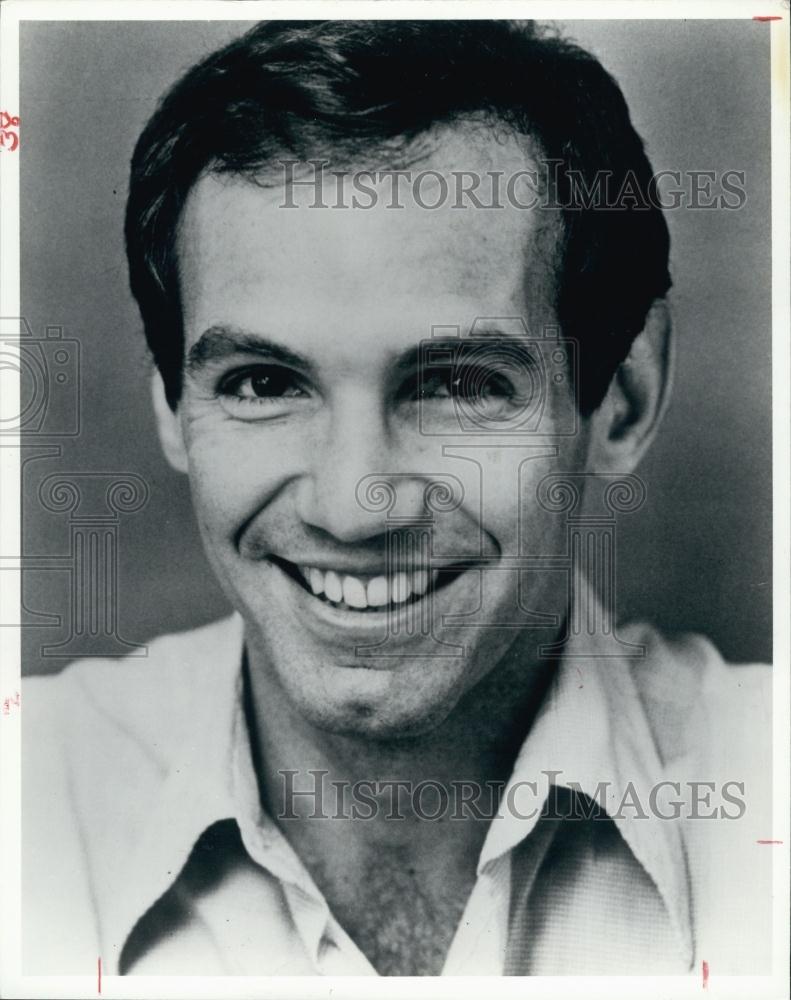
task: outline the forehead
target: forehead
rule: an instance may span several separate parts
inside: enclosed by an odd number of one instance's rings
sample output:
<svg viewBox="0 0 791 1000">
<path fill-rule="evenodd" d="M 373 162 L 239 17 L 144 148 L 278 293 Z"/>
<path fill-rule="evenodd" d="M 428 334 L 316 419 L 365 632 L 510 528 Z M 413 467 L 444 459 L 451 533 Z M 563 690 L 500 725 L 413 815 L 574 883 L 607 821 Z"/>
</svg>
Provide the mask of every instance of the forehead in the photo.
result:
<svg viewBox="0 0 791 1000">
<path fill-rule="evenodd" d="M 312 173 L 298 175 L 312 183 L 292 187 L 287 194 L 280 180 L 266 187 L 229 175 L 203 177 L 191 191 L 181 221 L 177 243 L 187 343 L 212 323 L 231 322 L 258 330 L 276 324 L 279 330 L 299 335 L 305 327 L 342 325 L 350 332 L 363 328 L 387 336 L 425 336 L 433 324 L 470 325 L 477 316 L 521 316 L 537 321 L 554 299 L 555 251 L 560 224 L 558 214 L 545 209 L 519 209 L 505 195 L 508 179 L 523 174 L 515 189 L 519 198 L 526 201 L 524 171 L 532 166 L 528 155 L 515 137 L 495 137 L 489 129 L 447 128 L 433 141 L 430 153 L 399 179 L 391 172 L 375 181 L 369 173 L 382 165 L 362 163 L 345 173 L 325 175 L 320 200 L 328 207 L 317 207 Z M 481 209 L 470 197 L 456 197 L 462 170 L 468 187 L 481 178 L 476 197 L 485 204 L 493 204 L 492 184 L 500 183 L 499 207 Z M 399 207 L 392 207 L 397 182 Z"/>
</svg>

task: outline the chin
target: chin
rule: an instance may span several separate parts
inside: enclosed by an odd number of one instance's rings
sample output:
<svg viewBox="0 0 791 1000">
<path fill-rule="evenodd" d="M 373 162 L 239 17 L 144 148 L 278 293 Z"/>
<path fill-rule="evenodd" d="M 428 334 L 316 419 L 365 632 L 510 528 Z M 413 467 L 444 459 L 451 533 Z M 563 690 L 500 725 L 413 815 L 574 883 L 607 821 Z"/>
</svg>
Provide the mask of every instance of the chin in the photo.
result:
<svg viewBox="0 0 791 1000">
<path fill-rule="evenodd" d="M 322 667 L 320 679 L 309 675 L 281 677 L 279 683 L 299 715 L 311 725 L 322 731 L 342 736 L 384 741 L 407 740 L 425 736 L 443 723 L 452 712 L 467 686 L 464 675 L 460 676 L 446 666 L 441 677 L 436 673 L 429 679 L 426 675 L 426 658 L 420 658 L 412 662 L 401 660 L 393 670 L 369 669 L 356 664 L 348 667 Z M 454 660 L 457 668 L 462 661 Z M 427 669 L 437 669 L 434 663 Z"/>
<path fill-rule="evenodd" d="M 426 736 L 438 727 L 447 717 L 449 710 L 431 706 L 420 706 L 414 710 L 390 709 L 386 706 L 374 706 L 367 702 L 359 701 L 340 706 L 334 711 L 329 711 L 324 707 L 313 712 L 303 709 L 303 715 L 313 725 L 324 732 L 345 737 L 388 743 L 413 740 Z"/>
</svg>

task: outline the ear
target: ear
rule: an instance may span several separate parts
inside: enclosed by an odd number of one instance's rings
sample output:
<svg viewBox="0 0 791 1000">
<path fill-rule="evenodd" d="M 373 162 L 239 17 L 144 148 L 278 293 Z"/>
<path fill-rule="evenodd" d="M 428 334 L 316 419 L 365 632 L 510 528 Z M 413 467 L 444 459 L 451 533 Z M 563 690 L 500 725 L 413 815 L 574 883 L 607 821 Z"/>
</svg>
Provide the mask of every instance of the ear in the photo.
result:
<svg viewBox="0 0 791 1000">
<path fill-rule="evenodd" d="M 595 471 L 628 472 L 634 470 L 652 442 L 668 404 L 672 380 L 673 352 L 671 317 L 665 300 L 655 300 L 650 309 L 643 330 L 634 341 L 629 354 L 615 373 L 603 402 L 591 418 L 588 458 L 588 466 Z"/>
<path fill-rule="evenodd" d="M 160 442 L 167 461 L 177 471 L 185 473 L 188 471 L 188 462 L 178 410 L 173 411 L 167 400 L 163 381 L 159 372 L 155 370 L 152 375 L 151 388 L 153 405 L 156 418 Z"/>
</svg>

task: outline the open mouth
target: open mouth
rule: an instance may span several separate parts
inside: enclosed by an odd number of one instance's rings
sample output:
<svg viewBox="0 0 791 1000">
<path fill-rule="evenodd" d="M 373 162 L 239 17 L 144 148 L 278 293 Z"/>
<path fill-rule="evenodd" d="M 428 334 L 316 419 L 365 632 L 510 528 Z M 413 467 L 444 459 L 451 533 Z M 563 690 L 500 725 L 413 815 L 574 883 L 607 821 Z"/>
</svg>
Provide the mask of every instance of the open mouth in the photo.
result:
<svg viewBox="0 0 791 1000">
<path fill-rule="evenodd" d="M 270 560 L 274 563 L 314 598 L 337 609 L 361 613 L 384 612 L 416 603 L 450 583 L 464 571 L 465 567 L 448 567 L 433 570 L 419 569 L 377 575 L 359 576 L 297 564 L 276 556 L 270 556 Z"/>
</svg>

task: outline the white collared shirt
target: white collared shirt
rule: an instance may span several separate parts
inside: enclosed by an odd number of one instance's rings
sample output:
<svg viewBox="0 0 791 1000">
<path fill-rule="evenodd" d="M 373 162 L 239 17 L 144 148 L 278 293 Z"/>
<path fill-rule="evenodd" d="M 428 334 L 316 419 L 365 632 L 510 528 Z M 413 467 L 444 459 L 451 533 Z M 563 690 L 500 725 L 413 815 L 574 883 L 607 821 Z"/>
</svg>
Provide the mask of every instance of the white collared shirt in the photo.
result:
<svg viewBox="0 0 791 1000">
<path fill-rule="evenodd" d="M 702 960 L 721 974 L 769 972 L 771 932 L 771 855 L 758 841 L 771 838 L 770 673 L 765 667 L 727 666 L 707 640 L 692 636 L 669 643 L 648 627 L 630 626 L 621 635 L 646 650 L 644 658 L 626 659 L 601 656 L 595 640 L 569 647 L 517 758 L 499 814 L 491 823 L 478 862 L 477 879 L 444 964 L 443 974 L 698 974 Z M 260 803 L 243 709 L 242 686 L 243 625 L 236 614 L 220 623 L 153 641 L 146 659 L 76 662 L 54 678 L 28 679 L 23 686 L 23 969 L 26 974 L 87 973 L 101 956 L 107 974 L 339 975 L 376 974 L 369 961 L 339 924 L 306 868 Z M 600 817 L 547 817 L 545 797 L 560 793 L 567 803 L 580 794 L 603 807 Z M 680 818 L 671 819 L 674 798 L 684 802 Z"/>
</svg>

